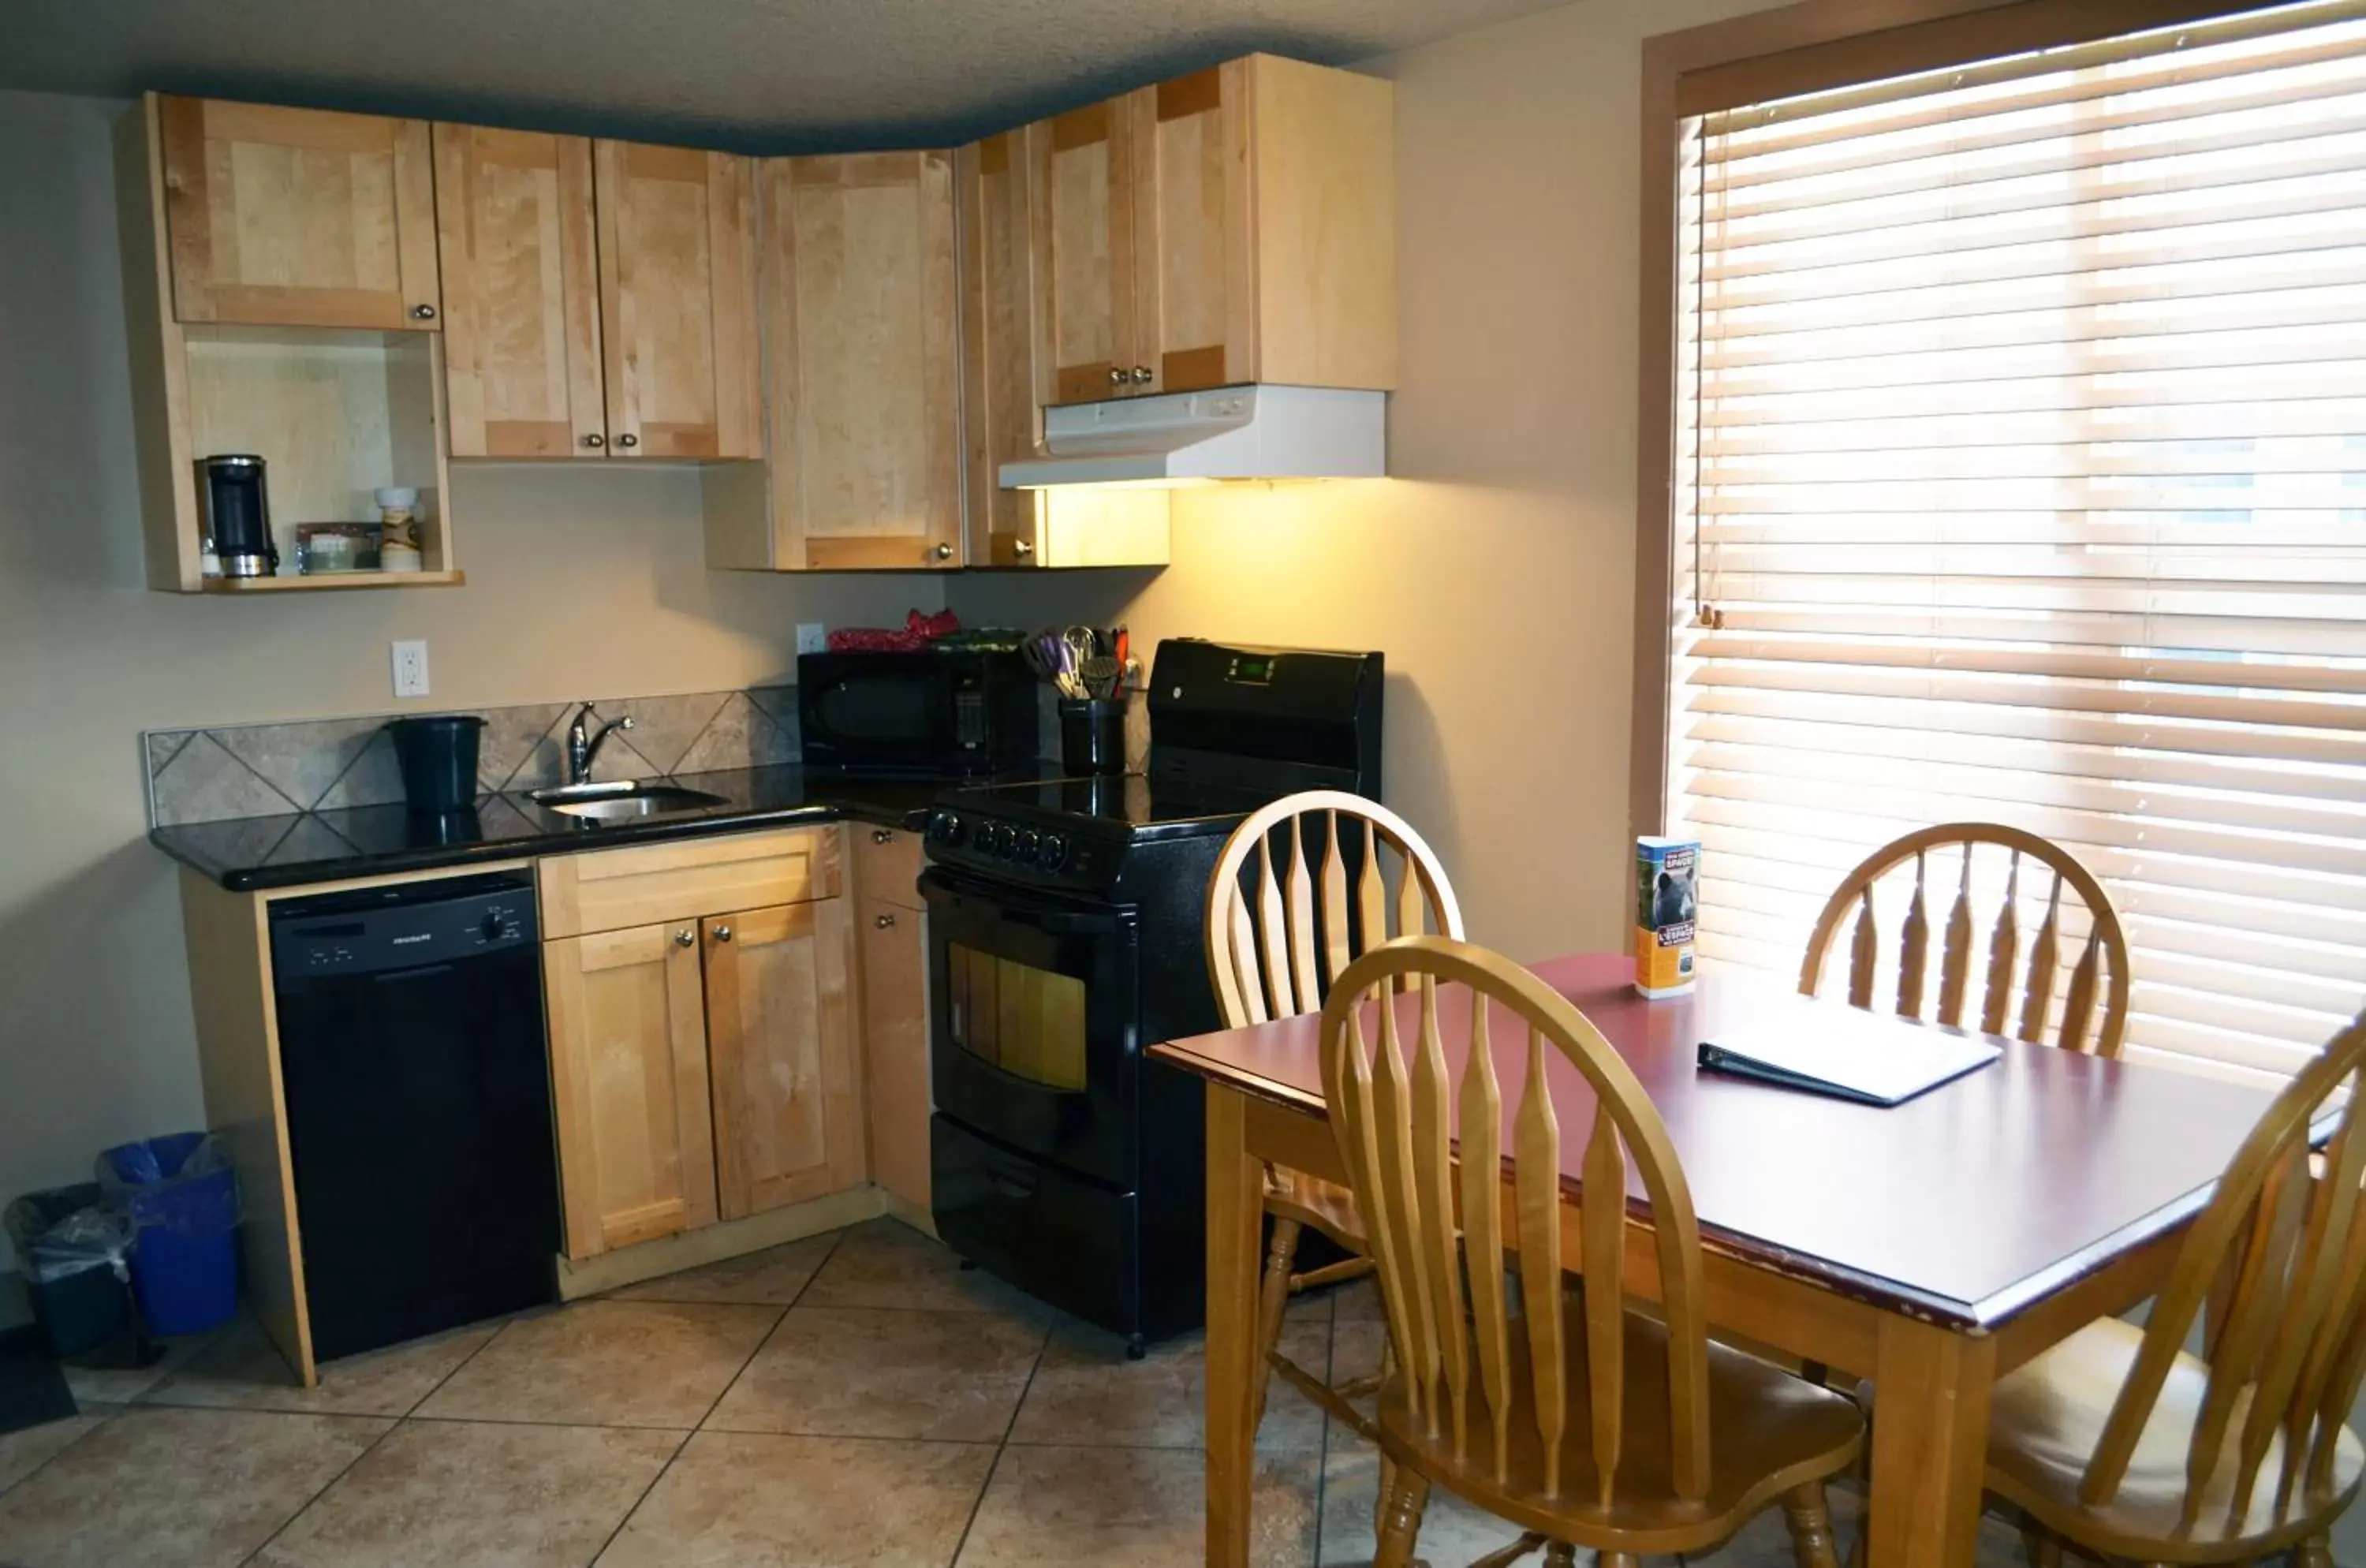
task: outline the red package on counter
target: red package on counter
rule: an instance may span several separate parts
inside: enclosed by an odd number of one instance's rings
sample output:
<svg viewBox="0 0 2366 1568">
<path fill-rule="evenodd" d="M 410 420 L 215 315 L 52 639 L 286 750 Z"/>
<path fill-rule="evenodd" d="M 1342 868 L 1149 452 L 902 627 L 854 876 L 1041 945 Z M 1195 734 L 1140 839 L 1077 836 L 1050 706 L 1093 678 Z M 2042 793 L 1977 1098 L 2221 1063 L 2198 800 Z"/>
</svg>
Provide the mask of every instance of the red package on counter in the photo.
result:
<svg viewBox="0 0 2366 1568">
<path fill-rule="evenodd" d="M 827 634 L 828 648 L 833 652 L 875 651 L 917 651 L 960 629 L 959 618 L 949 609 L 927 615 L 916 609 L 908 611 L 906 624 L 902 628 L 849 627 L 835 629 Z"/>
</svg>

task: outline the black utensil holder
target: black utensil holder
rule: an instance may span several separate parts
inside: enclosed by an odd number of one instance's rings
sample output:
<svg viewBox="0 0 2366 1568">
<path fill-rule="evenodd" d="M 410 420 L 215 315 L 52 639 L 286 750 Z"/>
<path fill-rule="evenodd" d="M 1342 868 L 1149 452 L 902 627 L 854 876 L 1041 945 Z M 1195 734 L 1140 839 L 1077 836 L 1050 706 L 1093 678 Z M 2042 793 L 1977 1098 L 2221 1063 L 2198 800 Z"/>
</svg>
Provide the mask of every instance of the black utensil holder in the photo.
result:
<svg viewBox="0 0 2366 1568">
<path fill-rule="evenodd" d="M 1122 773 L 1126 769 L 1125 746 L 1125 698 L 1104 699 L 1063 699 L 1058 705 L 1063 767 L 1067 773 L 1077 775 Z"/>
</svg>

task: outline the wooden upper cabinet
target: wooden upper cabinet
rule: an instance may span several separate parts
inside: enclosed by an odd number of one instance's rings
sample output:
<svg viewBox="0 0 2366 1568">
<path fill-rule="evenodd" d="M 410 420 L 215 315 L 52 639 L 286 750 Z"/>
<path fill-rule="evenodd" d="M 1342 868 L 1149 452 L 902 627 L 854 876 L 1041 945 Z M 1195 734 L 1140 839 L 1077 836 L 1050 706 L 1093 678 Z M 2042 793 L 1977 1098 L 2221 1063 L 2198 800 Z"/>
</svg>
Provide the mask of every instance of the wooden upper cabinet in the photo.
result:
<svg viewBox="0 0 2366 1568">
<path fill-rule="evenodd" d="M 750 161 L 732 154 L 603 140 L 593 149 L 608 455 L 621 457 L 751 458 L 762 456 L 754 285 L 755 246 L 753 173 Z"/>
<path fill-rule="evenodd" d="M 1129 157 L 1134 175 L 1136 362 L 1129 389 L 1137 393 L 1191 390 L 1256 378 L 1256 311 L 1252 296 L 1250 170 L 1245 150 L 1247 139 L 1249 62 L 1241 61 L 1199 72 L 1128 97 Z"/>
<path fill-rule="evenodd" d="M 715 1167 L 710 1117 L 706 1024 L 695 919 L 568 937 L 544 943 L 548 1040 L 569 1257 L 580 1258 L 713 1223 L 716 1217 Z"/>
<path fill-rule="evenodd" d="M 1397 375 L 1392 86 L 1386 80 L 1256 54 L 1029 127 L 1032 171 L 1042 188 L 1033 220 L 1039 400 L 1050 405 L 1254 382 L 1389 389 Z"/>
<path fill-rule="evenodd" d="M 454 457 L 546 457 L 598 455 L 606 446 L 596 269 L 592 145 L 586 138 L 438 124 L 434 130 L 449 406 L 449 450 Z"/>
<path fill-rule="evenodd" d="M 1129 98 L 1081 107 L 1026 128 L 1031 181 L 1038 194 L 1031 216 L 1035 259 L 1036 329 L 1041 338 L 1038 398 L 1043 404 L 1102 400 L 1127 390 L 1134 359 L 1134 237 L 1131 187 L 1125 159 Z"/>
<path fill-rule="evenodd" d="M 958 150 L 954 165 L 960 243 L 963 406 L 968 561 L 975 565 L 1029 565 L 1037 551 L 1036 531 L 1042 508 L 1039 492 L 1000 488 L 1000 465 L 1037 456 L 1041 448 L 1038 339 L 1032 326 L 1035 284 L 1032 218 L 1038 193 L 1028 152 L 1028 131 L 1020 130 L 992 136 Z"/>
<path fill-rule="evenodd" d="M 739 528 L 718 528 L 710 540 L 709 564 L 762 569 L 939 569 L 957 562 L 961 546 L 960 366 L 952 154 L 939 151 L 767 160 L 758 175 L 762 239 L 758 284 L 764 337 L 770 488 Z"/>
<path fill-rule="evenodd" d="M 158 98 L 175 317 L 182 322 L 374 329 L 435 329 L 440 323 L 434 181 L 428 122 L 163 96 Z"/>
<path fill-rule="evenodd" d="M 829 899 L 743 911 L 705 920 L 704 935 L 707 1020 L 719 1207 L 728 1220 L 859 1186 L 866 1179 L 866 1152 L 850 985 L 849 898 Z"/>
</svg>

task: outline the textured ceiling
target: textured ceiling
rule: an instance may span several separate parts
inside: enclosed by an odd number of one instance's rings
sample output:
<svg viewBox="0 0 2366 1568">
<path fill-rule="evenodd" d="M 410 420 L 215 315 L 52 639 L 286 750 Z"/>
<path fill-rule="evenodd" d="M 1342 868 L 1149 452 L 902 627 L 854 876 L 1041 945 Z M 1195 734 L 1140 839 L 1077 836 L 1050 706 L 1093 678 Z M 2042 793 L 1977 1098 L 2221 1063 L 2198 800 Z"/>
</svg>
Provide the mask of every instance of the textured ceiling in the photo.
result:
<svg viewBox="0 0 2366 1568">
<path fill-rule="evenodd" d="M 367 109 L 778 152 L 945 143 L 1259 48 L 1340 64 L 1540 9 L 1560 0 L 0 0 L 0 87 L 126 96 L 151 88 L 277 102 Z"/>
</svg>

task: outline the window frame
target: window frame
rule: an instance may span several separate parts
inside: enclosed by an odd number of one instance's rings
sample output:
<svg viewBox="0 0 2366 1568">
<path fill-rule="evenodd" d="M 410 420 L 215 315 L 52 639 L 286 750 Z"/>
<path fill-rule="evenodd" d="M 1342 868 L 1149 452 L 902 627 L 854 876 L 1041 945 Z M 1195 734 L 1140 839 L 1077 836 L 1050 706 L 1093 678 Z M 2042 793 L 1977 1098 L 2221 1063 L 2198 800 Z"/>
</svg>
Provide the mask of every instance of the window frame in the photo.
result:
<svg viewBox="0 0 2366 1568">
<path fill-rule="evenodd" d="M 1678 338 L 1679 131 L 1687 118 L 1768 100 L 1842 88 L 2036 50 L 2092 42 L 2128 33 L 2272 8 L 2290 0 L 1804 0 L 1796 4 L 1645 39 L 1641 52 L 1640 242 L 1636 583 L 1629 800 L 1630 833 L 1657 834 L 1667 825 L 1668 728 L 1673 713 L 1674 457 Z"/>
</svg>

